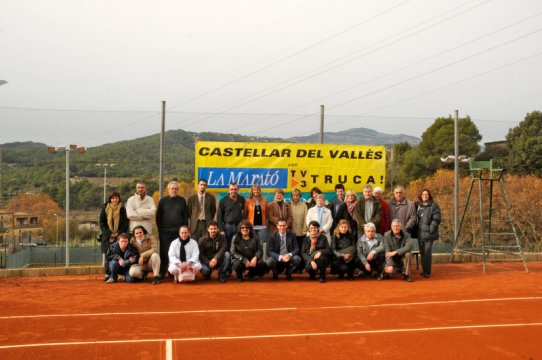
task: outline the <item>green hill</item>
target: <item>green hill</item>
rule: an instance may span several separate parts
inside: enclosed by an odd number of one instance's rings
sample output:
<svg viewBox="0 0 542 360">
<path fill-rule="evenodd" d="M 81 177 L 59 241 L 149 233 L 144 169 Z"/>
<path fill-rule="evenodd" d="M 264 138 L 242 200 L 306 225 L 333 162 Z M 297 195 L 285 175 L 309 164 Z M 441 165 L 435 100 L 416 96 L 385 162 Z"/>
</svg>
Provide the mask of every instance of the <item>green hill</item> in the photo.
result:
<svg viewBox="0 0 542 360">
<path fill-rule="evenodd" d="M 144 179 L 148 184 L 150 193 L 158 189 L 159 157 L 160 136 L 155 135 L 88 148 L 86 154 L 71 153 L 70 160 L 71 198 L 71 207 L 78 209 L 94 208 L 101 205 L 103 196 L 103 185 L 95 186 L 96 182 L 87 179 L 103 178 L 103 168 L 97 167 L 97 163 L 114 163 L 114 167 L 108 169 L 108 178 L 116 178 L 133 179 L 115 187 L 125 197 L 132 193 L 136 179 Z M 65 152 L 53 154 L 48 153 L 46 145 L 42 143 L 24 142 L 2 144 L 2 169 L 1 187 L 3 204 L 15 195 L 27 192 L 33 193 L 40 192 L 48 193 L 60 204 L 64 202 L 65 184 Z M 284 139 L 274 138 L 252 137 L 230 134 L 221 134 L 208 132 L 200 133 L 193 133 L 180 130 L 172 130 L 165 133 L 164 175 L 166 180 L 192 181 L 194 176 L 194 145 L 196 140 L 244 142 L 250 141 L 283 142 Z"/>
</svg>

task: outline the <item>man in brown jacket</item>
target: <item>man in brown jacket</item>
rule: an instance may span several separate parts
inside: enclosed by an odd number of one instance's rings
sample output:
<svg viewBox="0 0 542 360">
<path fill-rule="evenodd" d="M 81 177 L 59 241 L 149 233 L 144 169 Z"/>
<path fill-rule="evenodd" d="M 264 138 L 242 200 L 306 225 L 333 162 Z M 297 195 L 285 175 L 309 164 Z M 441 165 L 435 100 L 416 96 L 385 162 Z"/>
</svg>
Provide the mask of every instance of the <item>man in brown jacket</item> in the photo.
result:
<svg viewBox="0 0 542 360">
<path fill-rule="evenodd" d="M 216 214 L 216 200 L 214 196 L 206 192 L 207 186 L 207 180 L 201 178 L 198 183 L 198 192 L 187 199 L 187 202 L 189 214 L 189 228 L 192 238 L 197 241 L 205 234 L 210 221 L 214 219 Z"/>
</svg>

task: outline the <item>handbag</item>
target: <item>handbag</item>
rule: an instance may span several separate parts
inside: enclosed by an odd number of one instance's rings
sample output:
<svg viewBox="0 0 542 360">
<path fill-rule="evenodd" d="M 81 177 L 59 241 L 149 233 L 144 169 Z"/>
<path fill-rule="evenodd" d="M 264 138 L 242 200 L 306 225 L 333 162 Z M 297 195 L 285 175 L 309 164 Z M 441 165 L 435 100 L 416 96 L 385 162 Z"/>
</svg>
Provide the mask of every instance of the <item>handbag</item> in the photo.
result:
<svg viewBox="0 0 542 360">
<path fill-rule="evenodd" d="M 178 278 L 178 282 L 180 283 L 185 282 L 191 282 L 195 280 L 195 274 L 192 268 L 187 268 L 186 270 L 179 272 Z"/>
</svg>

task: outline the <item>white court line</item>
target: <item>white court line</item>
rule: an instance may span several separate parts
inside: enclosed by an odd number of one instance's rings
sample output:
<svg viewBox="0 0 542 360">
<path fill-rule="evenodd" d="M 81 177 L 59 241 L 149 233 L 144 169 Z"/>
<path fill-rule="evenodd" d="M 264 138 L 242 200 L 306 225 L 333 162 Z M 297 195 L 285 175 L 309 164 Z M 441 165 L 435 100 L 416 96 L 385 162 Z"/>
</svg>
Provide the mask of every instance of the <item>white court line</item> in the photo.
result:
<svg viewBox="0 0 542 360">
<path fill-rule="evenodd" d="M 319 307 L 304 307 L 300 308 L 296 307 L 274 308 L 235 309 L 219 309 L 197 310 L 175 311 L 153 312 L 119 312 L 97 313 L 61 314 L 26 315 L 10 316 L 0 316 L 0 320 L 17 319 L 47 318 L 78 317 L 94 317 L 109 316 L 132 315 L 173 315 L 190 314 L 213 313 L 257 312 L 280 311 L 318 310 L 335 309 L 367 308 L 384 307 L 397 307 L 402 306 L 406 307 L 410 306 L 439 305 L 463 303 L 515 301 L 542 300 L 542 297 L 517 297 L 515 298 L 488 298 L 482 299 L 460 300 L 433 301 L 421 302 L 396 303 L 382 304 L 360 305 L 329 306 Z"/>
<path fill-rule="evenodd" d="M 173 358 L 172 340 L 173 339 L 166 339 L 166 360 L 172 360 Z"/>
<path fill-rule="evenodd" d="M 542 297 L 520 297 L 516 298 L 493 298 L 479 299 L 459 300 L 437 301 L 418 302 L 404 303 L 372 304 L 374 305 L 358 305 L 336 306 L 319 307 L 311 308 L 304 308 L 305 310 L 328 309 L 342 309 L 355 308 L 378 307 L 388 307 L 407 306 L 430 305 L 454 304 L 461 303 L 493 302 L 506 301 L 515 301 L 522 300 L 520 301 L 531 300 L 542 300 Z"/>
<path fill-rule="evenodd" d="M 196 341 L 231 340 L 264 339 L 305 337 L 352 335 L 367 335 L 374 334 L 397 333 L 455 330 L 482 329 L 521 327 L 542 326 L 542 322 L 534 323 L 521 323 L 499 324 L 489 324 L 442 327 L 428 327 L 399 329 L 365 330 L 337 332 L 305 333 L 283 334 L 252 335 L 240 336 L 220 336 L 202 337 L 180 338 L 167 339 L 166 341 L 181 341 L 185 342 Z M 140 339 L 138 340 L 118 340 L 96 341 L 90 341 L 57 343 L 43 343 L 31 344 L 9 345 L 0 346 L 0 350 L 7 349 L 32 348 L 37 347 L 62 346 L 92 345 L 105 344 L 119 344 L 130 343 L 153 342 L 162 342 L 166 339 Z"/>
<path fill-rule="evenodd" d="M 299 310 L 295 307 L 291 307 L 287 308 L 266 308 L 244 309 L 217 309 L 197 310 L 175 311 L 151 312 L 120 312 L 98 313 L 61 314 L 28 315 L 12 316 L 0 316 L 0 320 L 9 319 L 20 319 L 62 317 L 93 317 L 108 316 L 131 315 L 163 315 L 186 314 L 213 313 L 225 313 L 248 312 L 286 311 Z"/>
</svg>

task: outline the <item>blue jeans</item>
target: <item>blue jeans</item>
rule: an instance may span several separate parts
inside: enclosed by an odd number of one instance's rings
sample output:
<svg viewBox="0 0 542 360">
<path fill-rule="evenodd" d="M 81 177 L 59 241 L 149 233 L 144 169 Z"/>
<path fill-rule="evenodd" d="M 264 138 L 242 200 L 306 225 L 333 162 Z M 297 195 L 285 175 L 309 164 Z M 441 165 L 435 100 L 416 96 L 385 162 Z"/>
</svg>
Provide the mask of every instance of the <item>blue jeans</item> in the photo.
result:
<svg viewBox="0 0 542 360">
<path fill-rule="evenodd" d="M 255 236 L 256 235 L 259 239 L 260 244 L 263 248 L 263 243 L 267 243 L 268 239 L 268 233 L 267 228 L 264 228 L 260 229 L 254 229 Z"/>
<path fill-rule="evenodd" d="M 125 277 L 125 281 L 128 282 L 135 282 L 136 280 L 135 278 L 129 275 L 129 267 L 124 268 L 126 267 L 120 266 L 119 261 L 114 259 L 109 262 L 109 270 L 111 278 L 116 281 L 118 280 L 118 275 L 124 275 Z"/>
<path fill-rule="evenodd" d="M 213 270 L 206 264 L 202 263 L 202 267 L 201 271 L 203 275 L 208 276 L 212 275 L 212 271 L 218 267 L 218 270 L 220 274 L 225 274 L 228 269 L 231 260 L 231 256 L 230 252 L 226 251 L 222 259 L 221 258 Z"/>
</svg>

